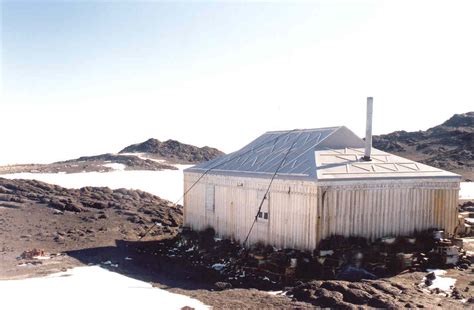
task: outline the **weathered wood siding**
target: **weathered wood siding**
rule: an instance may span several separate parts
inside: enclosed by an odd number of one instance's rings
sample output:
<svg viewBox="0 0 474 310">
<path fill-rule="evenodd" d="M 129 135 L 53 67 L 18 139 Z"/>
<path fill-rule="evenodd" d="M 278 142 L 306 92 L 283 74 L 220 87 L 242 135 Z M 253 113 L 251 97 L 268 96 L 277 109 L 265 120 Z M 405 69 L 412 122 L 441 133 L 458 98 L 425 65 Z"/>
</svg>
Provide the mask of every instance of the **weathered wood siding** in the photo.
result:
<svg viewBox="0 0 474 310">
<path fill-rule="evenodd" d="M 401 236 L 411 234 L 415 231 L 420 231 L 430 228 L 442 228 L 449 234 L 453 234 L 457 224 L 459 181 L 407 180 L 392 180 L 390 181 L 381 181 L 342 183 L 336 184 L 332 183 L 320 184 L 318 198 L 318 215 L 320 222 L 318 226 L 318 235 L 320 240 L 335 234 L 347 236 L 361 236 L 372 240 L 386 236 Z"/>
<path fill-rule="evenodd" d="M 459 182 L 455 181 L 412 180 L 369 181 L 365 180 L 356 182 L 344 181 L 318 183 L 309 181 L 275 179 L 268 197 L 269 221 L 257 220 L 249 239 L 250 244 L 260 241 L 279 247 L 287 247 L 311 250 L 315 248 L 320 240 L 335 234 L 350 236 L 356 235 L 374 239 L 385 236 L 407 235 L 416 230 L 431 228 L 443 228 L 449 233 L 453 233 L 457 220 L 457 205 Z M 195 230 L 201 230 L 210 226 L 214 228 L 219 236 L 230 238 L 243 242 L 251 226 L 259 206 L 262 193 L 266 190 L 269 180 L 265 179 L 216 175 L 205 175 L 184 198 L 184 224 Z M 206 189 L 210 186 L 214 186 L 214 210 L 206 208 Z M 186 190 L 198 179 L 199 174 L 186 172 L 184 176 L 184 189 Z"/>
<path fill-rule="evenodd" d="M 249 231 L 258 209 L 263 194 L 268 186 L 269 179 L 240 178 L 212 175 L 207 175 L 185 196 L 184 203 L 185 207 L 184 216 L 185 224 L 196 230 L 201 230 L 209 226 L 213 227 L 219 236 L 232 238 L 238 241 L 243 242 Z M 317 188 L 313 182 L 274 180 L 269 196 L 269 221 L 258 220 L 255 224 L 249 239 L 250 243 L 254 243 L 260 241 L 282 247 L 309 248 L 316 243 L 316 222 Z M 215 212 L 206 209 L 205 202 L 206 186 L 210 184 L 215 185 Z M 200 176 L 192 173 L 185 173 L 184 182 L 186 191 Z"/>
</svg>

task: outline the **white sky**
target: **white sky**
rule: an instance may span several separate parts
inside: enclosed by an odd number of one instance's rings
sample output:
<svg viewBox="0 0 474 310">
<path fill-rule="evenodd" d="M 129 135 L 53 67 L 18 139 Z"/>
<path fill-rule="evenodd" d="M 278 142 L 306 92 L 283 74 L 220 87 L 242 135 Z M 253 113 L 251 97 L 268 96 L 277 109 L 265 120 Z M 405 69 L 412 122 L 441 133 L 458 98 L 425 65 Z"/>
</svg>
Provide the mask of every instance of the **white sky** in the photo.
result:
<svg viewBox="0 0 474 310">
<path fill-rule="evenodd" d="M 128 3 L 128 7 L 89 1 L 73 10 L 65 4 L 58 10 L 50 9 L 40 20 L 42 10 L 29 1 L 22 1 L 23 7 L 3 4 L 2 27 L 2 96 L 0 106 L 1 164 L 19 162 L 44 162 L 100 153 L 115 152 L 128 145 L 153 137 L 163 140 L 171 138 L 200 146 L 209 145 L 231 153 L 267 130 L 320 127 L 346 125 L 361 137 L 364 133 L 366 96 L 374 96 L 374 133 L 379 134 L 399 130 L 423 130 L 443 122 L 454 114 L 474 110 L 474 1 L 368 1 L 360 2 L 320 1 L 301 4 L 281 3 L 254 4 L 233 2 L 229 5 L 202 2 L 177 5 L 159 2 Z M 73 24 L 76 16 L 85 26 Z M 74 11 L 84 15 L 66 17 Z"/>
</svg>

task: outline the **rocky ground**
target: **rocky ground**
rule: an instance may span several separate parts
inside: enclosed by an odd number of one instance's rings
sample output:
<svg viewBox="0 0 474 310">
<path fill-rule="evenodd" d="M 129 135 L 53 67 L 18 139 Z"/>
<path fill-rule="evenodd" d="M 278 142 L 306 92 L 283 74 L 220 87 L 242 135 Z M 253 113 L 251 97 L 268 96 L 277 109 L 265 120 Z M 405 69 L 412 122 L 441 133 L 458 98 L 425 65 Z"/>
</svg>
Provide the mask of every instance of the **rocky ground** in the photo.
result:
<svg viewBox="0 0 474 310">
<path fill-rule="evenodd" d="M 456 265 L 445 265 L 432 250 L 441 244 L 446 244 L 448 240 L 430 241 L 429 237 L 417 236 L 415 242 L 409 246 L 403 242 L 405 238 L 394 238 L 391 244 L 376 243 L 372 244 L 357 242 L 353 239 L 334 238 L 325 242 L 317 252 L 309 253 L 288 249 L 276 249 L 258 244 L 247 250 L 230 241 L 214 238 L 211 230 L 199 233 L 183 231 L 176 237 L 138 245 L 139 252 L 157 256 L 162 264 L 177 264 L 187 270 L 186 278 L 192 281 L 201 280 L 214 285 L 213 290 L 232 291 L 236 289 L 249 288 L 271 291 L 284 291 L 286 297 L 295 302 L 303 302 L 308 307 L 352 308 L 357 307 L 393 308 L 412 307 L 441 308 L 470 308 L 474 302 L 473 294 L 474 274 L 470 266 L 473 257 L 462 253 Z M 447 276 L 457 279 L 456 286 L 447 291 L 440 291 L 430 286 L 437 277 L 434 273 L 430 273 L 428 268 L 448 268 Z M 359 262 L 353 260 L 360 255 Z M 376 272 L 384 274 L 375 276 Z"/>
<path fill-rule="evenodd" d="M 464 114 L 457 114 L 442 124 L 429 129 L 425 131 L 409 132 L 403 131 L 398 131 L 388 134 L 373 137 L 373 144 L 375 148 L 417 161 L 462 175 L 464 180 L 474 180 L 474 112 L 469 112 Z"/>
<path fill-rule="evenodd" d="M 115 245 L 115 240 L 135 240 L 155 223 L 158 223 L 148 238 L 163 237 L 175 234 L 182 220 L 182 207 L 142 191 L 121 189 L 112 190 L 108 188 L 86 187 L 78 190 L 74 189 L 68 189 L 33 180 L 11 180 L 0 178 L 0 277 L 18 276 L 28 272 L 27 268 L 20 268 L 16 259 L 22 252 L 36 248 L 45 250 L 50 253 L 56 253 L 72 250 L 102 246 Z"/>
<path fill-rule="evenodd" d="M 337 281 L 332 280 L 320 281 L 316 280 L 301 284 L 291 289 L 288 293 L 298 300 L 307 302 L 319 307 L 328 307 L 340 309 L 353 309 L 356 305 L 367 307 L 388 309 L 411 308 L 439 308 L 444 309 L 449 308 L 453 309 L 463 307 L 460 303 L 437 294 L 427 294 L 412 283 L 423 282 L 421 275 L 411 273 L 396 277 L 395 279 L 372 280 L 364 280 L 359 282 Z M 464 305 L 467 309 L 472 307 L 471 302 Z"/>
<path fill-rule="evenodd" d="M 352 281 L 331 279 L 327 274 L 314 281 L 306 260 L 310 261 L 316 256 L 291 250 L 278 250 L 261 247 L 245 250 L 230 241 L 217 239 L 207 232 L 198 234 L 179 230 L 182 219 L 182 207 L 142 191 L 88 187 L 80 189 L 68 189 L 32 180 L 9 180 L 0 178 L 0 279 L 10 279 L 43 275 L 84 264 L 97 264 L 114 271 L 139 279 L 152 282 L 155 286 L 196 298 L 216 308 L 312 308 L 321 306 L 342 308 L 357 307 L 386 307 L 469 308 L 474 286 L 474 269 L 468 264 L 448 269 L 447 276 L 457 278 L 456 289 L 447 293 L 428 290 L 425 283 L 429 274 L 419 266 L 396 275 L 372 280 Z M 292 257 L 297 258 L 296 262 L 299 267 L 291 271 Z M 266 293 L 268 290 L 285 291 L 287 295 Z M 474 250 L 474 244 L 467 243 L 468 250 Z M 148 235 L 139 240 L 148 231 Z"/>
</svg>

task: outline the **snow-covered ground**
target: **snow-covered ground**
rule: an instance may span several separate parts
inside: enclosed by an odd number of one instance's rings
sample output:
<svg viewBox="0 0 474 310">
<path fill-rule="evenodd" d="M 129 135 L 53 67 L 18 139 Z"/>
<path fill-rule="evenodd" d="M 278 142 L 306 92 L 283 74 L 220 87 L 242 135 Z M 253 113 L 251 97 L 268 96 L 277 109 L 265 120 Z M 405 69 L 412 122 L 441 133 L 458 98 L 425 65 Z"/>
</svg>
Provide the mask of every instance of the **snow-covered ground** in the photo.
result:
<svg viewBox="0 0 474 310">
<path fill-rule="evenodd" d="M 474 199 L 474 182 L 461 182 L 460 197 L 460 198 L 465 199 Z"/>
<path fill-rule="evenodd" d="M 171 293 L 165 290 L 154 288 L 151 284 L 122 275 L 97 266 L 86 266 L 71 269 L 67 271 L 49 275 L 45 277 L 14 280 L 0 281 L 1 309 L 46 309 L 51 310 L 118 309 L 180 309 L 187 306 L 197 309 L 210 309 L 200 301 L 183 295 Z"/>
<path fill-rule="evenodd" d="M 145 160 L 149 160 L 154 161 L 160 163 L 166 163 L 166 160 L 162 159 L 157 159 L 145 156 L 148 154 L 144 153 L 120 153 L 120 155 L 136 156 L 141 159 Z"/>
<path fill-rule="evenodd" d="M 154 194 L 162 198 L 175 202 L 183 195 L 183 170 L 191 165 L 175 165 L 179 170 L 145 171 L 137 171 L 115 170 L 111 172 L 91 172 L 64 174 L 62 173 L 23 173 L 4 175 L 2 177 L 14 179 L 34 179 L 45 182 L 62 186 L 68 188 L 79 188 L 87 186 L 106 186 L 115 189 L 119 188 L 138 189 Z M 112 163 L 108 165 L 114 169 L 121 169 L 120 164 Z"/>
</svg>

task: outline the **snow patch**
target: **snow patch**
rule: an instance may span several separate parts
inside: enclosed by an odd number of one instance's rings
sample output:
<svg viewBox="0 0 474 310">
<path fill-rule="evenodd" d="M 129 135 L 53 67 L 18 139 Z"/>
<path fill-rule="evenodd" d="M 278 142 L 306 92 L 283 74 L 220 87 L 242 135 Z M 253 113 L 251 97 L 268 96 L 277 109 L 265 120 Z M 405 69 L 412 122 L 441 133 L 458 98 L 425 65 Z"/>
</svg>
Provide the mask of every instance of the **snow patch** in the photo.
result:
<svg viewBox="0 0 474 310">
<path fill-rule="evenodd" d="M 286 292 L 279 290 L 281 291 L 268 291 L 267 293 L 274 296 L 284 295 L 285 293 Z"/>
<path fill-rule="evenodd" d="M 2 309 L 36 309 L 45 307 L 50 310 L 64 310 L 105 309 L 157 309 L 179 309 L 186 306 L 198 309 L 210 309 L 210 307 L 197 300 L 183 295 L 171 293 L 163 289 L 155 288 L 150 284 L 95 266 L 86 266 L 71 269 L 65 272 L 56 273 L 45 277 L 16 280 L 6 280 L 0 281 L 0 289 L 2 297 Z M 24 298 L 26 293 L 29 298 Z"/>
<path fill-rule="evenodd" d="M 474 199 L 474 182 L 461 182 L 460 185 L 459 198 L 464 199 Z"/>
<path fill-rule="evenodd" d="M 439 289 L 440 291 L 447 292 L 451 292 L 455 284 L 456 280 L 456 279 L 448 277 L 443 277 L 447 272 L 446 270 L 438 269 L 429 269 L 426 271 L 431 272 L 433 272 L 436 277 L 432 280 L 432 284 L 428 286 L 425 285 L 425 288 L 430 289 L 428 290 Z M 423 284 L 426 279 L 426 277 L 423 278 Z"/>
<path fill-rule="evenodd" d="M 117 170 L 122 171 L 126 169 L 124 168 L 128 167 L 124 164 L 118 163 L 106 163 L 108 164 L 103 164 L 102 166 L 110 168 L 114 170 Z"/>
<path fill-rule="evenodd" d="M 110 261 L 106 261 L 101 263 L 104 265 L 108 265 L 112 267 L 117 268 L 118 266 L 118 264 L 114 264 Z"/>
<path fill-rule="evenodd" d="M 137 157 L 144 160 L 149 160 L 160 163 L 167 163 L 167 161 L 163 159 L 158 159 L 147 157 L 147 153 L 121 153 L 120 155 L 136 156 Z"/>
</svg>

